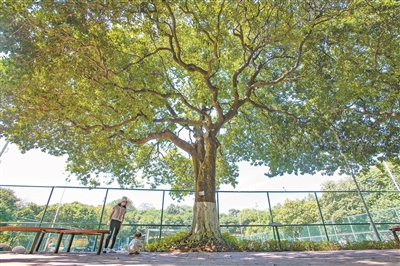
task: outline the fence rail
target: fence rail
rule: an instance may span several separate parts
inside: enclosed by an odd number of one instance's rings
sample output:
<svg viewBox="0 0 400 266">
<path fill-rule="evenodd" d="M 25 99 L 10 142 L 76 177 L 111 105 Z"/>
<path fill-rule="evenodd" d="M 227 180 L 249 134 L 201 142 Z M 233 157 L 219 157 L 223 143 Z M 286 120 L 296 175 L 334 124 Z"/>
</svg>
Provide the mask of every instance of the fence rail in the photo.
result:
<svg viewBox="0 0 400 266">
<path fill-rule="evenodd" d="M 304 240 L 317 241 L 321 240 L 332 241 L 361 241 L 365 239 L 375 240 L 373 227 L 378 228 L 379 239 L 386 240 L 391 238 L 388 227 L 400 224 L 400 207 L 395 203 L 380 210 L 369 210 L 373 218 L 371 222 L 367 219 L 366 212 L 350 213 L 338 222 L 324 218 L 324 213 L 326 214 L 330 198 L 338 199 L 342 198 L 351 199 L 351 204 L 357 205 L 357 191 L 217 191 L 216 195 L 221 231 L 228 231 L 239 239 L 271 239 Z M 159 209 L 151 208 L 154 217 L 152 222 L 137 222 L 127 219 L 119 236 L 119 246 L 124 247 L 129 241 L 129 236 L 139 228 L 146 231 L 146 241 L 157 239 L 175 232 L 190 228 L 190 222 L 170 222 L 167 205 L 182 206 L 181 202 L 193 204 L 191 197 L 192 191 L 186 191 L 162 189 L 128 189 L 99 187 L 95 188 L 62 186 L 38 186 L 0 185 L 0 188 L 13 190 L 16 196 L 35 203 L 43 207 L 40 220 L 15 219 L 6 221 L 1 217 L 0 224 L 74 228 L 87 228 L 106 229 L 105 220 L 107 220 L 106 206 L 125 195 L 136 203 L 140 203 L 146 207 L 157 205 Z M 308 197 L 306 201 L 312 205 L 315 218 L 313 222 L 296 222 L 286 223 L 280 219 L 276 213 L 288 200 L 297 201 L 299 196 Z M 70 221 L 58 222 L 57 216 L 61 214 L 60 210 L 67 203 L 77 202 L 87 204 L 97 205 L 97 222 L 83 223 L 72 216 Z M 365 195 L 370 195 L 374 197 L 400 198 L 400 191 L 360 191 Z M 252 222 L 241 220 L 241 215 L 236 215 L 245 209 L 254 210 L 259 218 Z M 237 211 L 234 221 L 226 222 L 223 218 L 232 210 Z M 246 205 L 241 210 L 237 209 L 233 198 Z M 300 210 L 293 209 L 290 215 L 296 216 L 298 221 L 304 213 L 294 213 Z M 87 239 L 88 245 L 95 246 L 96 239 Z M 183 193 L 188 196 L 179 199 L 179 193 Z M 151 205 L 147 206 L 147 201 L 153 201 Z M 58 207 L 54 213 L 54 206 Z M 17 236 L 15 241 L 20 241 Z"/>
</svg>

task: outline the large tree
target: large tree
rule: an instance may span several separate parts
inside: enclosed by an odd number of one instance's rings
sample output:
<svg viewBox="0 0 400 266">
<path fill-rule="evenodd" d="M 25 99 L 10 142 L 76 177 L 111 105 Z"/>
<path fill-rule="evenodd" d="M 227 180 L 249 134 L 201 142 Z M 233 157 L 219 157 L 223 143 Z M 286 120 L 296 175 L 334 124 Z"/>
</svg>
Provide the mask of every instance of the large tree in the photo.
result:
<svg viewBox="0 0 400 266">
<path fill-rule="evenodd" d="M 0 133 L 10 141 L 19 144 L 23 151 L 38 147 L 53 155 L 68 155 L 68 170 L 76 175 L 85 184 L 98 185 L 104 176 L 109 181 L 116 179 L 123 186 L 140 186 L 142 177 L 153 185 L 168 184 L 177 189 L 193 187 L 196 192 L 190 236 L 195 238 L 205 235 L 221 240 L 216 207 L 215 190 L 222 183 L 236 184 L 237 169 L 236 162 L 243 160 L 270 167 L 269 176 L 291 173 L 314 173 L 321 170 L 331 173 L 343 165 L 335 138 L 339 130 L 341 142 L 351 142 L 353 137 L 366 130 L 361 142 L 352 144 L 348 148 L 367 147 L 360 156 L 351 149 L 339 151 L 355 155 L 351 162 L 367 164 L 376 156 L 397 157 L 399 148 L 399 49 L 398 4 L 394 1 L 286 1 L 191 1 L 47 1 L 35 2 L 6 0 L 2 2 L 0 19 L 2 60 L 0 65 L 2 94 L 2 116 Z"/>
</svg>

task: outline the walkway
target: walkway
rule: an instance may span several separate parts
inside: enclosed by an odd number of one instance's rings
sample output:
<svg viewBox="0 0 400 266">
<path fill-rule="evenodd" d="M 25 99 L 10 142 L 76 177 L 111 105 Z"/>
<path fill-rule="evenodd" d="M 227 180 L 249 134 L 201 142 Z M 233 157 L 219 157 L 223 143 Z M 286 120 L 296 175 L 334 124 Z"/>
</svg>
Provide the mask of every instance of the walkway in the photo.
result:
<svg viewBox="0 0 400 266">
<path fill-rule="evenodd" d="M 165 253 L 143 252 L 141 254 L 134 256 L 123 253 L 105 254 L 97 255 L 94 253 L 61 253 L 57 254 L 51 253 L 15 254 L 8 252 L 0 252 L 0 265 L 30 265 L 60 265 L 58 266 L 108 265 L 114 266 L 125 265 L 160 265 L 164 266 L 175 265 L 261 265 L 278 266 L 289 265 L 293 266 L 318 265 L 358 265 L 362 266 L 383 265 L 400 265 L 400 250 L 366 250 L 362 251 L 330 251 L 308 252 L 236 252 L 205 253 L 201 252 L 185 253 Z"/>
</svg>

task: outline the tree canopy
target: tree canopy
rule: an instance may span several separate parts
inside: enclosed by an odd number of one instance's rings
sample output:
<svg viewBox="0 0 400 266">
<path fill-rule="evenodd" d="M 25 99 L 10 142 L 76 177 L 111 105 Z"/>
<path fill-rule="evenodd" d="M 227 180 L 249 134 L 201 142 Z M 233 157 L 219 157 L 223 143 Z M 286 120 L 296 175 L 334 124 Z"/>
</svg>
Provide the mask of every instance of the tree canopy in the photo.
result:
<svg viewBox="0 0 400 266">
<path fill-rule="evenodd" d="M 220 184 L 236 184 L 237 169 L 236 162 L 245 161 L 269 167 L 268 177 L 289 173 L 312 173 L 323 171 L 329 174 L 346 165 L 340 156 L 345 155 L 354 168 L 370 166 L 377 158 L 399 160 L 400 140 L 400 84 L 399 2 L 387 0 L 287 1 L 128 1 L 44 1 L 31 3 L 7 0 L 2 2 L 0 21 L 0 50 L 3 54 L 0 63 L 2 95 L 0 134 L 20 146 L 23 151 L 37 147 L 53 155 L 68 155 L 68 170 L 76 175 L 85 184 L 98 185 L 104 176 L 109 182 L 115 179 L 123 186 L 141 186 L 141 178 L 154 185 L 171 184 L 173 188 L 196 188 L 195 202 L 200 204 L 193 218 L 200 224 L 212 223 L 210 228 L 196 227 L 207 231 L 216 226 L 216 219 L 201 220 L 211 211 L 216 214 L 215 208 L 205 208 L 206 204 L 215 205 L 215 189 Z"/>
</svg>

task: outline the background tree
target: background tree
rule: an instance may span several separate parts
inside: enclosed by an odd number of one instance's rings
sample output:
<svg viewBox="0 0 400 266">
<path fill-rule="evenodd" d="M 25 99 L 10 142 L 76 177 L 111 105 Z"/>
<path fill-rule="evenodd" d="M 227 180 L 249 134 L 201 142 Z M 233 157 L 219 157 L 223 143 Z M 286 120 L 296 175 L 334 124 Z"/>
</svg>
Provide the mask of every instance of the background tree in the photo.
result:
<svg viewBox="0 0 400 266">
<path fill-rule="evenodd" d="M 71 203 L 67 203 L 62 205 L 59 211 L 57 218 L 57 223 L 80 223 L 79 227 L 86 229 L 91 229 L 95 225 L 99 224 L 99 217 L 95 211 L 93 206 L 84 204 L 77 202 L 73 202 Z"/>
<path fill-rule="evenodd" d="M 45 206 L 42 206 L 32 202 L 31 202 L 24 204 L 18 212 L 18 217 L 22 219 L 26 219 L 40 221 L 41 216 L 40 218 L 39 216 L 41 212 L 42 214 Z"/>
<path fill-rule="evenodd" d="M 365 200 L 371 212 L 372 211 L 383 210 L 387 209 L 388 210 L 400 206 L 400 191 L 397 190 L 397 188 L 383 164 L 377 164 L 377 166 L 372 167 L 369 169 L 360 173 L 357 177 L 357 179 L 360 183 L 361 189 L 365 191 L 371 191 L 365 193 Z M 389 221 L 390 220 L 394 222 L 399 219 L 390 219 L 388 213 L 382 213 L 379 215 L 373 215 L 377 222 L 383 220 Z M 390 167 L 394 169 L 393 173 L 394 173 L 393 177 L 395 182 L 399 182 L 395 179 L 400 180 L 400 176 L 395 174 L 397 174 L 396 170 L 398 167 Z M 382 193 L 382 191 L 393 191 L 388 193 Z"/>
<path fill-rule="evenodd" d="M 222 213 L 219 214 L 219 220 L 220 224 L 225 225 L 239 225 L 240 223 L 239 215 L 240 211 L 239 209 L 229 209 L 228 212 L 228 214 Z M 223 230 L 227 231 L 233 235 L 243 235 L 243 228 L 231 227 L 225 227 L 225 229 Z"/>
<path fill-rule="evenodd" d="M 390 184 L 394 185 L 392 186 L 393 190 L 396 190 L 400 184 L 400 163 L 393 161 L 395 162 L 386 162 L 378 164 L 376 166 L 382 173 L 386 173 L 387 175 L 391 177 Z M 393 180 L 392 178 L 393 176 Z"/>
<path fill-rule="evenodd" d="M 18 215 L 18 211 L 20 206 L 21 199 L 16 196 L 14 191 L 10 189 L 0 188 L 0 223 L 4 223 L 8 221 L 15 221 L 15 219 Z"/>
<path fill-rule="evenodd" d="M 239 225 L 239 222 L 237 217 L 231 214 L 220 213 L 219 218 L 220 225 Z M 228 232 L 233 235 L 241 235 L 243 231 L 244 230 L 237 227 L 224 227 L 224 229 L 223 230 Z"/>
<path fill-rule="evenodd" d="M 300 225 L 295 227 L 284 227 L 279 230 L 282 231 L 287 235 L 293 238 L 297 238 L 301 236 L 300 234 L 304 228 L 300 224 L 308 224 L 317 223 L 321 221 L 316 201 L 313 195 L 309 194 L 308 196 L 302 199 L 290 200 L 287 199 L 282 206 L 279 207 L 279 211 L 275 217 L 274 215 L 274 222 L 279 222 L 283 224 L 287 224 Z"/>
<path fill-rule="evenodd" d="M 100 217 L 93 206 L 80 203 L 81 202 L 72 202 L 72 203 L 58 204 L 49 205 L 46 212 L 43 222 L 45 223 L 52 224 L 55 220 L 55 228 L 59 224 L 86 229 L 92 229 L 94 225 L 98 225 Z M 36 216 L 36 220 L 40 220 L 43 215 L 44 210 Z M 58 208 L 58 213 L 56 212 Z"/>
<path fill-rule="evenodd" d="M 185 205 L 178 205 L 172 204 L 165 208 L 163 216 L 163 224 L 167 224 L 174 225 L 174 224 L 179 225 L 190 224 L 193 218 L 193 214 L 192 207 Z"/>
<path fill-rule="evenodd" d="M 271 227 L 261 226 L 259 225 L 267 225 L 271 222 L 270 215 L 269 211 L 265 211 L 253 209 L 253 212 L 257 215 L 257 219 L 254 221 L 250 221 L 248 225 L 250 225 L 245 228 L 245 234 L 248 235 L 260 234 L 264 234 L 265 236 L 271 233 L 272 235 Z M 251 216 L 254 217 L 254 214 Z"/>
<path fill-rule="evenodd" d="M 219 1 L 215 2 L 181 1 L 120 2 L 114 1 L 66 2 L 48 1 L 26 4 L 9 0 L 2 3 L 1 30 L 1 50 L 4 54 L 0 64 L 3 106 L 3 115 L 0 131 L 8 140 L 18 144 L 23 151 L 38 147 L 54 155 L 68 155 L 68 170 L 77 175 L 83 184 L 98 185 L 104 172 L 124 186 L 141 186 L 138 174 L 153 185 L 170 184 L 175 188 L 194 188 L 196 192 L 190 237 L 197 238 L 208 234 L 221 241 L 214 192 L 220 183 L 236 184 L 237 169 L 236 162 L 242 160 L 270 167 L 269 177 L 287 173 L 314 173 L 320 169 L 332 173 L 344 164 L 338 154 L 336 132 L 340 132 L 340 140 L 348 144 L 343 152 L 350 155 L 352 164 L 368 165 L 378 155 L 384 159 L 398 156 L 399 147 L 398 56 L 398 3 L 394 1 L 376 1 L 367 5 L 364 1 Z"/>
<path fill-rule="evenodd" d="M 333 222 L 340 223 L 344 217 L 362 213 L 364 212 L 362 205 L 356 191 L 355 190 L 356 188 L 354 183 L 350 177 L 346 177 L 336 182 L 330 180 L 325 182 L 321 186 L 321 190 L 325 192 L 322 195 L 319 199 L 323 216 L 325 220 L 329 220 Z"/>
<path fill-rule="evenodd" d="M 396 213 L 393 208 L 400 206 L 400 191 L 394 190 L 395 186 L 391 178 L 382 164 L 377 165 L 358 174 L 356 178 L 363 193 L 365 201 L 367 204 L 369 211 L 374 212 L 373 217 L 375 222 L 394 222 L 398 220 Z M 325 220 L 330 220 L 337 223 L 344 222 L 351 222 L 348 220 L 341 220 L 346 217 L 365 214 L 365 211 L 362 207 L 359 197 L 355 191 L 356 187 L 353 181 L 350 177 L 346 177 L 336 182 L 332 181 L 326 181 L 321 185 L 322 195 L 320 199 L 321 209 Z M 367 222 L 366 216 L 362 219 L 356 222 Z M 397 169 L 394 165 L 392 168 Z M 381 191 L 387 191 L 384 193 Z"/>
</svg>

